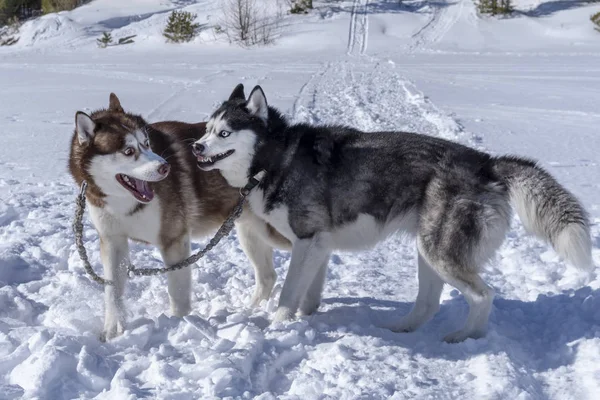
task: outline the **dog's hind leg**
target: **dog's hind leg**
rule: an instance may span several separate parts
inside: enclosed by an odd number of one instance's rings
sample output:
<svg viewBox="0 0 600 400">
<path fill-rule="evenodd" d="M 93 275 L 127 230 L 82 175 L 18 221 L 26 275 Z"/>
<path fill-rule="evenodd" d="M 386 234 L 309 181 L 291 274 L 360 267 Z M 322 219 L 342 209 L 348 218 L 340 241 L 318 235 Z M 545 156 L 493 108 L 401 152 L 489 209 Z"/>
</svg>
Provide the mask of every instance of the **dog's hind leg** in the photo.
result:
<svg viewBox="0 0 600 400">
<path fill-rule="evenodd" d="M 301 302 L 304 298 L 310 286 L 314 281 L 319 272 L 322 265 L 328 260 L 331 253 L 331 246 L 327 237 L 323 234 L 318 233 L 307 239 L 298 239 L 293 245 L 292 252 L 292 256 L 289 268 L 279 300 L 279 307 L 273 320 L 280 321 L 291 319 L 296 313 Z"/>
<path fill-rule="evenodd" d="M 173 315 L 180 317 L 187 315 L 191 310 L 191 297 L 192 269 L 195 263 L 185 268 L 167 273 L 168 289 L 171 311 Z M 169 246 L 160 248 L 161 254 L 165 265 L 169 266 L 177 263 L 189 257 L 191 252 L 190 241 L 189 235 L 185 234 L 171 242 Z"/>
<path fill-rule="evenodd" d="M 444 340 L 450 342 L 459 342 L 469 337 L 476 338 L 484 336 L 487 329 L 487 324 L 495 291 L 486 285 L 479 275 L 480 268 L 492 258 L 504 239 L 510 223 L 511 211 L 505 189 L 499 186 L 475 184 L 471 186 L 463 185 L 457 180 L 451 180 L 452 188 L 445 188 L 443 184 L 433 185 L 421 212 L 417 242 L 419 250 L 422 255 L 444 281 L 461 291 L 469 305 L 469 314 L 463 328 L 446 336 Z M 463 189 L 458 194 L 450 195 L 457 187 Z"/>
<path fill-rule="evenodd" d="M 129 259 L 129 254 L 128 238 L 124 236 L 112 236 L 108 237 L 101 237 L 100 242 L 101 257 L 103 265 L 105 279 L 113 281 L 113 285 L 105 285 L 105 320 L 104 329 L 101 339 L 102 341 L 111 339 L 122 334 L 125 326 L 125 310 L 123 302 L 123 297 L 125 285 L 127 278 L 127 266 Z"/>
<path fill-rule="evenodd" d="M 417 297 L 414 305 L 409 314 L 396 323 L 385 326 L 395 332 L 411 332 L 417 329 L 433 317 L 440 307 L 440 298 L 444 282 L 419 252 L 418 257 L 418 280 L 419 288 Z"/>
<path fill-rule="evenodd" d="M 251 300 L 251 306 L 255 307 L 260 305 L 261 301 L 269 299 L 276 280 L 276 274 L 273 265 L 273 248 L 267 243 L 266 239 L 269 235 L 265 221 L 261 220 L 248 210 L 245 210 L 243 216 L 236 223 L 236 229 L 241 246 L 254 268 L 256 281 L 254 293 Z"/>
<path fill-rule="evenodd" d="M 327 275 L 328 264 L 329 260 L 327 259 L 321 266 L 318 271 L 316 276 L 308 289 L 307 293 L 302 301 L 300 308 L 300 313 L 303 315 L 310 315 L 315 312 L 318 308 L 321 302 L 322 294 Z"/>
<path fill-rule="evenodd" d="M 466 323 L 462 329 L 449 334 L 444 337 L 444 341 L 449 342 L 460 342 L 468 338 L 479 338 L 484 336 L 487 330 L 488 321 L 491 310 L 494 294 L 494 290 L 485 284 L 485 283 L 477 273 L 464 273 L 462 274 L 454 274 L 451 276 L 447 276 L 447 282 L 458 289 L 463 295 L 469 305 L 469 311 Z"/>
<path fill-rule="evenodd" d="M 457 263 L 450 254 L 445 255 L 437 250 L 435 256 L 423 250 L 423 256 L 431 261 L 429 263 L 440 277 L 444 281 L 459 290 L 465 298 L 469 306 L 469 312 L 466 323 L 463 328 L 446 336 L 444 340 L 448 342 L 459 342 L 464 340 L 469 337 L 475 338 L 479 338 L 485 335 L 487 328 L 487 324 L 491 308 L 494 295 L 493 289 L 487 286 L 478 274 L 478 268 L 467 262 Z M 468 249 L 463 249 L 466 254 Z M 459 247 L 459 242 L 455 244 Z"/>
</svg>

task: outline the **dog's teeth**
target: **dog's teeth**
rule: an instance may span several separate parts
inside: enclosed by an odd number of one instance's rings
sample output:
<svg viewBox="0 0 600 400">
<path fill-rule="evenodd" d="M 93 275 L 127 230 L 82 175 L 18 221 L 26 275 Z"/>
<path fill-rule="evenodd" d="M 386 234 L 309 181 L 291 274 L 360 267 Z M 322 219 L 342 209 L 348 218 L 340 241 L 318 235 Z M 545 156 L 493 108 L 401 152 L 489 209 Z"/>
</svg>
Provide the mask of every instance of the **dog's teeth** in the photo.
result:
<svg viewBox="0 0 600 400">
<path fill-rule="evenodd" d="M 199 162 L 205 163 L 209 163 L 214 162 L 217 158 L 221 156 L 220 154 L 217 155 L 209 157 L 201 157 L 203 156 L 198 157 Z"/>
</svg>

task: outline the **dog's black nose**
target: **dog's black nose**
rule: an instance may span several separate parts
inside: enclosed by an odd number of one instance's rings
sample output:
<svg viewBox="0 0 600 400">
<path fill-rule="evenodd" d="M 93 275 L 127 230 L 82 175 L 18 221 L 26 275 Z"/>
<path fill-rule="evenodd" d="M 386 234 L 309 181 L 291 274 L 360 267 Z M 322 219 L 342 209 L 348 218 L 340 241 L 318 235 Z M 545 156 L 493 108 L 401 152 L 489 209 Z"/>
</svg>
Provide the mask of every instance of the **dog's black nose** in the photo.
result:
<svg viewBox="0 0 600 400">
<path fill-rule="evenodd" d="M 199 143 L 195 143 L 193 146 L 193 149 L 196 154 L 199 155 L 203 153 L 205 149 L 205 147 L 203 144 Z"/>
<path fill-rule="evenodd" d="M 160 174 L 166 176 L 170 171 L 170 166 L 168 163 L 164 163 L 159 167 L 158 171 Z"/>
</svg>

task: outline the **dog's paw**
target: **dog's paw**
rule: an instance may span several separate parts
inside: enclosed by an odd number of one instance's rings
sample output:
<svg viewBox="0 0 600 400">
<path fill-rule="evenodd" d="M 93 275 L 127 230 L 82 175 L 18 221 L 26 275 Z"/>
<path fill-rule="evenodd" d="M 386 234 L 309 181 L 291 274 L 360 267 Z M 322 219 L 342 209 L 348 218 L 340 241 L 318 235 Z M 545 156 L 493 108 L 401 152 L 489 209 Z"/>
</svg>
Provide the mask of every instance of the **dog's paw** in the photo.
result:
<svg viewBox="0 0 600 400">
<path fill-rule="evenodd" d="M 295 313 L 290 310 L 289 308 L 285 307 L 279 307 L 276 312 L 273 319 L 273 322 L 281 322 L 288 321 L 293 319 Z"/>
<path fill-rule="evenodd" d="M 478 331 L 474 331 L 469 329 L 462 329 L 451 333 L 445 336 L 443 340 L 448 343 L 459 343 L 469 338 L 477 339 L 481 338 L 485 336 L 485 332 Z"/>
<path fill-rule="evenodd" d="M 178 304 L 174 302 L 171 302 L 171 312 L 173 316 L 178 317 L 183 317 L 189 315 L 191 311 L 191 306 L 189 303 L 185 304 Z"/>
<path fill-rule="evenodd" d="M 405 319 L 403 319 L 399 321 L 394 323 L 391 323 L 384 327 L 391 330 L 391 331 L 401 333 L 408 333 L 413 332 L 418 329 L 420 325 L 416 323 L 413 321 Z"/>
<path fill-rule="evenodd" d="M 100 335 L 99 339 L 101 342 L 105 342 L 117 337 L 123 334 L 125 329 L 124 328 L 124 323 L 120 322 L 114 324 L 105 324 L 105 327 L 103 331 Z"/>
<path fill-rule="evenodd" d="M 250 299 L 249 306 L 249 308 L 253 308 L 252 309 L 256 308 L 260 308 L 261 304 L 263 300 L 262 298 L 258 298 L 254 296 Z"/>
<path fill-rule="evenodd" d="M 418 329 L 421 325 L 419 321 L 415 321 L 414 318 L 410 318 L 409 316 L 405 316 L 401 318 L 393 318 L 392 320 L 382 317 L 375 316 L 373 322 L 377 327 L 390 330 L 394 332 L 403 333 L 407 333 L 412 332 Z"/>
<path fill-rule="evenodd" d="M 320 301 L 318 302 L 305 302 L 300 306 L 299 311 L 302 316 L 308 316 L 314 314 L 318 309 L 320 305 Z"/>
<path fill-rule="evenodd" d="M 252 308 L 256 308 L 260 307 L 262 302 L 264 301 L 268 301 L 270 297 L 268 294 L 266 296 L 263 292 L 255 291 L 255 292 L 250 301 L 250 307 Z"/>
<path fill-rule="evenodd" d="M 259 307 L 263 301 L 268 301 L 272 296 L 274 286 L 276 278 L 275 276 L 271 277 L 257 277 L 257 282 L 255 286 L 254 292 L 250 302 L 251 307 L 254 308 Z"/>
</svg>

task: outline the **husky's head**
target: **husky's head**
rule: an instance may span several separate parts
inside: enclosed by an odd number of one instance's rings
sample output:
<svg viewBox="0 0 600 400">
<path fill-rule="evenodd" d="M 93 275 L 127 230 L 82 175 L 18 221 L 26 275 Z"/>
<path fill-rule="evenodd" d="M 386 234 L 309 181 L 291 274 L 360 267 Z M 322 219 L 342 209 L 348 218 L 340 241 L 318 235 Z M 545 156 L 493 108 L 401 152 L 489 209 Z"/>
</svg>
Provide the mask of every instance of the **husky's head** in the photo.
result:
<svg viewBox="0 0 600 400">
<path fill-rule="evenodd" d="M 148 203 L 154 198 L 154 191 L 149 182 L 156 182 L 166 178 L 171 168 L 166 161 L 152 151 L 145 121 L 141 117 L 124 112 L 116 95 L 110 94 L 109 109 L 96 111 L 90 115 L 80 111 L 75 116 L 75 131 L 72 142 L 70 168 L 72 174 L 78 182 L 86 180 L 96 197 L 132 197 L 140 203 Z"/>
<path fill-rule="evenodd" d="M 198 168 L 207 171 L 218 168 L 232 186 L 243 186 L 247 178 L 247 172 L 250 167 L 257 142 L 266 131 L 269 115 L 269 108 L 264 94 L 260 86 L 256 86 L 246 101 L 243 84 L 239 84 L 233 91 L 228 100 L 221 105 L 213 114 L 206 125 L 206 134 L 193 144 L 193 151 L 197 159 Z"/>
</svg>

